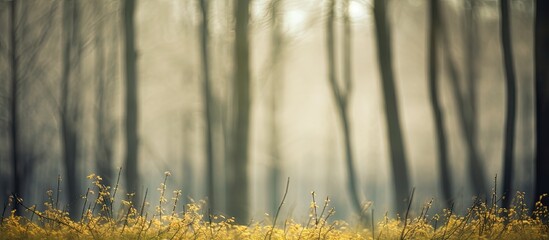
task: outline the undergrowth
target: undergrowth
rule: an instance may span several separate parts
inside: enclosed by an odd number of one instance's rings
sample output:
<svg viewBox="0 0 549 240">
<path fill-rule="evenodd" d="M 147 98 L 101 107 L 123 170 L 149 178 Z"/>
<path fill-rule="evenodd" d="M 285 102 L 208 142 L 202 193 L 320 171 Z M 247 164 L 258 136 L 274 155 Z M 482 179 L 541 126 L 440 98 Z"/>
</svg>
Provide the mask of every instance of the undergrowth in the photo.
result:
<svg viewBox="0 0 549 240">
<path fill-rule="evenodd" d="M 494 192 L 490 202 L 477 200 L 462 216 L 457 215 L 451 208 L 430 216 L 429 211 L 432 201 L 424 205 L 422 211 L 418 216 L 401 219 L 389 219 L 386 214 L 382 221 L 365 227 L 351 226 L 345 222 L 330 219 L 336 210 L 329 207 L 329 198 L 325 200 L 321 208 L 318 205 L 313 191 L 309 222 L 301 223 L 288 219 L 277 223 L 278 214 L 284 202 L 289 184 L 288 180 L 286 192 L 275 216 L 269 223 L 252 223 L 248 225 L 238 225 L 233 218 L 217 215 L 204 214 L 207 209 L 205 201 L 194 201 L 185 205 L 184 211 L 176 211 L 181 195 L 181 191 L 174 191 L 170 202 L 167 198 L 166 181 L 170 174 L 166 172 L 164 182 L 159 186 L 160 196 L 153 215 L 143 210 L 148 203 L 145 195 L 140 206 L 136 206 L 130 201 L 131 195 L 126 196 L 126 200 L 115 202 L 118 184 L 113 188 L 101 184 L 101 177 L 92 174 L 88 177 L 93 183 L 93 187 L 89 188 L 84 197 L 84 204 L 79 219 L 70 219 L 68 212 L 59 208 L 59 195 L 54 196 L 51 190 L 47 192 L 49 199 L 44 205 L 44 210 L 40 210 L 34 205 L 27 205 L 17 196 L 11 196 L 2 213 L 0 229 L 0 239 L 257 239 L 261 240 L 270 239 L 457 239 L 549 239 L 549 226 L 544 222 L 549 216 L 548 208 L 542 205 L 540 198 L 532 212 L 526 206 L 524 193 L 518 191 L 510 209 L 505 209 L 498 206 L 498 200 Z M 27 213 L 27 217 L 19 216 L 14 210 L 7 212 L 15 204 L 19 204 Z M 118 211 L 113 210 L 114 204 L 122 204 Z"/>
</svg>

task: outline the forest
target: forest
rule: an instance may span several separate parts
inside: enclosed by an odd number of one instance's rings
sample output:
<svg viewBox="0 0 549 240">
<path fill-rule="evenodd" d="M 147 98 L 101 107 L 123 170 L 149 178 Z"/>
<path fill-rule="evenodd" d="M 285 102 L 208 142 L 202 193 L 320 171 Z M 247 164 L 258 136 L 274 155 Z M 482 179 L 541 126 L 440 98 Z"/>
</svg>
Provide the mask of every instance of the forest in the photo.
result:
<svg viewBox="0 0 549 240">
<path fill-rule="evenodd" d="M 15 215 L 36 215 L 28 208 L 41 209 L 49 202 L 73 219 L 82 219 L 89 197 L 99 180 L 113 196 L 108 202 L 128 201 L 142 213 L 163 214 L 162 204 L 174 194 L 173 213 L 189 211 L 184 205 L 202 201 L 208 214 L 234 217 L 234 222 L 244 225 L 264 219 L 293 219 L 306 222 L 313 215 L 319 225 L 316 206 L 329 202 L 334 218 L 351 222 L 402 217 L 409 214 L 421 217 L 426 203 L 436 212 L 447 210 L 467 216 L 468 208 L 480 200 L 491 200 L 501 208 L 510 208 L 517 197 L 532 210 L 538 200 L 546 206 L 549 201 L 542 198 L 549 190 L 549 2 L 540 0 L 47 0 L 0 0 L 0 205 L 4 207 L 3 220 L 13 208 Z M 315 213 L 311 215 L 311 196 Z"/>
</svg>

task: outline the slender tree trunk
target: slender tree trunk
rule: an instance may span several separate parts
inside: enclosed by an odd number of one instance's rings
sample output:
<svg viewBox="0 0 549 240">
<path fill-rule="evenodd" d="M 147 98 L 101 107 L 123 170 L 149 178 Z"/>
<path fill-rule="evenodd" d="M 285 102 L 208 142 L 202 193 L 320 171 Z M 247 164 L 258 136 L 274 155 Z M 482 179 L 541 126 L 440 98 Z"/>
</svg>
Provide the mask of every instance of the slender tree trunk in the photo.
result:
<svg viewBox="0 0 549 240">
<path fill-rule="evenodd" d="M 235 33 L 235 47 L 234 51 L 235 57 L 234 61 L 235 67 L 233 98 L 233 108 L 235 111 L 233 125 L 235 129 L 230 162 L 227 167 L 231 168 L 227 179 L 228 185 L 227 190 L 230 194 L 227 197 L 227 212 L 229 216 L 234 216 L 237 223 L 243 224 L 247 223 L 249 215 L 248 209 L 249 203 L 248 189 L 249 185 L 248 180 L 248 146 L 250 115 L 250 80 L 249 57 L 248 25 L 249 21 L 249 0 L 239 0 L 235 2 L 235 16 L 236 20 Z"/>
<path fill-rule="evenodd" d="M 479 155 L 478 145 L 475 130 L 476 121 L 472 113 L 475 108 L 471 98 L 468 99 L 462 92 L 460 84 L 460 77 L 456 68 L 456 64 L 453 56 L 450 50 L 450 44 L 443 17 L 439 17 L 439 21 L 441 38 L 441 47 L 446 50 L 444 56 L 444 62 L 450 81 L 452 93 L 455 100 L 458 111 L 458 121 L 464 137 L 467 150 L 467 163 L 469 170 L 468 172 L 470 183 L 474 193 L 478 196 L 486 196 L 487 190 L 484 166 Z M 466 107 L 470 105 L 470 109 Z"/>
<path fill-rule="evenodd" d="M 230 59 L 231 63 L 224 68 L 222 74 L 225 80 L 221 83 L 223 91 L 219 94 L 225 97 L 216 105 L 215 113 L 219 116 L 217 125 L 220 129 L 220 135 L 219 144 L 223 149 L 219 163 L 220 168 L 225 170 L 220 175 L 221 179 L 225 179 L 225 183 L 218 195 L 220 209 L 225 212 L 228 210 L 230 183 L 234 170 L 231 165 L 233 156 L 233 143 L 235 127 L 233 122 L 235 118 L 236 111 L 232 108 L 235 102 L 233 97 L 234 93 L 234 73 L 235 63 L 232 61 L 235 56 L 233 52 L 234 48 L 234 39 L 225 39 L 225 41 L 218 41 L 218 54 L 224 59 Z M 222 10 L 222 17 L 220 21 L 227 26 L 233 25 L 235 5 L 237 1 L 230 0 L 215 1 Z M 233 28 L 226 28 L 222 34 L 229 35 L 233 34 Z"/>
<path fill-rule="evenodd" d="M 538 201 L 543 194 L 549 194 L 549 147 L 549 115 L 549 55 L 547 54 L 549 51 L 549 20 L 549 1 L 541 0 L 536 0 L 535 27 L 535 45 L 534 49 L 535 57 L 535 83 L 536 105 L 536 158 L 535 167 L 536 171 L 535 182 L 535 192 L 536 196 L 535 201 Z M 545 206 L 549 206 L 549 197 L 546 196 L 542 202 Z"/>
<path fill-rule="evenodd" d="M 329 0 L 329 9 L 327 21 L 326 32 L 327 60 L 328 78 L 336 104 L 338 110 L 340 123 L 343 130 L 347 176 L 347 185 L 350 196 L 351 203 L 356 213 L 362 216 L 363 212 L 357 185 L 357 178 L 355 172 L 352 148 L 351 135 L 348 116 L 348 102 L 352 93 L 351 58 L 351 38 L 350 23 L 348 13 L 348 2 L 346 2 L 346 7 L 344 15 L 344 35 L 343 39 L 344 57 L 344 88 L 341 88 L 338 83 L 336 68 L 336 59 L 334 22 L 335 12 L 335 0 Z"/>
<path fill-rule="evenodd" d="M 462 127 L 465 137 L 468 151 L 470 182 L 474 192 L 477 196 L 489 195 L 488 188 L 485 181 L 485 172 L 480 153 L 477 132 L 478 127 L 477 114 L 477 97 L 476 90 L 478 58 L 478 40 L 479 36 L 477 24 L 477 8 L 478 1 L 472 0 L 465 1 L 465 39 L 465 65 L 466 87 L 461 87 L 458 75 L 454 73 L 451 79 L 453 85 L 454 95 L 461 94 L 460 100 L 455 101 L 459 104 Z M 455 68 L 456 64 L 448 64 L 447 68 Z M 455 69 L 451 71 L 458 72 Z M 450 52 L 448 47 L 448 53 Z"/>
<path fill-rule="evenodd" d="M 10 106 L 11 128 L 10 128 L 12 163 L 12 188 L 13 194 L 19 195 L 21 194 L 20 183 L 20 177 L 18 153 L 18 113 L 17 109 L 18 103 L 18 96 L 17 92 L 18 88 L 18 63 L 17 52 L 16 19 L 17 3 L 20 1 L 12 0 L 10 6 L 10 44 L 11 44 L 10 48 L 11 72 L 11 102 Z M 20 208 L 18 204 L 14 204 L 14 209 L 19 216 L 20 213 Z"/>
<path fill-rule="evenodd" d="M 270 195 L 269 200 L 269 204 L 271 212 L 275 213 L 280 203 L 281 193 L 281 185 L 282 165 L 280 157 L 280 151 L 279 147 L 280 142 L 278 121 L 280 97 L 282 96 L 281 92 L 283 80 L 283 64 L 282 60 L 283 42 L 284 40 L 282 30 L 283 18 L 278 16 L 282 2 L 282 0 L 272 0 L 271 5 L 271 61 L 272 76 L 271 80 L 270 97 L 269 101 L 270 105 L 270 112 L 268 121 L 270 133 L 270 139 L 269 143 L 270 151 L 270 159 L 271 161 L 268 179 L 270 184 L 269 191 Z"/>
<path fill-rule="evenodd" d="M 95 47 L 96 53 L 95 72 L 97 76 L 96 89 L 96 127 L 96 149 L 95 153 L 96 157 L 96 164 L 97 174 L 103 178 L 102 184 L 108 186 L 112 186 L 113 170 L 113 152 L 112 148 L 113 144 L 113 133 L 111 116 L 110 111 L 112 111 L 111 104 L 112 89 L 108 89 L 107 79 L 109 78 L 107 75 L 106 67 L 108 63 L 115 64 L 105 57 L 106 51 L 103 40 L 105 37 L 105 25 L 103 20 L 98 20 L 96 27 Z M 101 14 L 103 9 L 101 4 L 98 4 L 96 14 Z"/>
<path fill-rule="evenodd" d="M 478 52 L 478 40 L 479 36 L 476 17 L 477 1 L 473 0 L 465 0 L 464 3 L 465 14 L 464 18 L 465 22 L 464 31 L 464 55 L 465 53 L 464 61 L 466 82 L 464 81 L 467 99 L 467 119 L 469 127 L 469 132 L 471 132 L 472 138 L 477 138 L 477 109 L 476 105 L 477 103 L 476 84 L 477 80 Z M 461 87 L 459 91 L 463 90 Z"/>
<path fill-rule="evenodd" d="M 506 107 L 505 132 L 504 149 L 504 165 L 503 188 L 503 193 L 506 197 L 503 198 L 502 206 L 505 208 L 509 208 L 512 194 L 513 170 L 514 147 L 516 120 L 516 86 L 515 73 L 513 59 L 511 33 L 511 27 L 509 5 L 510 4 L 508 0 L 501 0 L 500 4 L 501 22 L 501 36 L 506 82 L 506 98 L 507 102 Z"/>
<path fill-rule="evenodd" d="M 210 210 L 212 211 L 216 208 L 215 195 L 215 167 L 212 130 L 213 123 L 212 114 L 212 103 L 211 99 L 209 63 L 208 48 L 208 0 L 200 0 L 201 14 L 202 12 L 201 39 L 201 55 L 203 74 L 203 94 L 204 108 L 205 130 L 205 136 L 204 134 L 205 141 L 206 171 L 206 184 Z"/>
<path fill-rule="evenodd" d="M 391 39 L 389 22 L 387 14 L 387 1 L 383 0 L 374 0 L 374 12 L 376 35 L 379 66 L 381 75 L 383 92 L 385 113 L 387 124 L 387 131 L 389 142 L 393 181 L 395 188 L 395 202 L 398 212 L 402 217 L 406 210 L 406 199 L 408 199 L 410 188 L 407 163 L 404 144 L 402 134 L 398 109 L 398 103 L 392 66 L 392 60 Z"/>
<path fill-rule="evenodd" d="M 429 85 L 430 101 L 433 112 L 435 126 L 436 138 L 435 140 L 438 145 L 438 151 L 439 171 L 441 182 L 441 187 L 444 202 L 447 208 L 450 208 L 452 203 L 452 192 L 453 194 L 452 179 L 449 164 L 446 134 L 444 122 L 443 113 L 440 102 L 440 98 L 438 74 L 438 52 L 439 24 L 439 0 L 430 0 L 430 7 L 428 41 L 428 56 L 429 66 L 428 71 Z"/>
<path fill-rule="evenodd" d="M 78 40 L 79 42 L 77 29 L 78 23 L 78 6 L 76 1 L 70 0 L 64 0 L 63 5 L 63 60 L 61 82 L 61 130 L 64 166 L 65 166 L 65 180 L 67 187 L 69 212 L 71 219 L 76 219 L 78 216 L 77 206 L 79 198 L 79 189 L 77 181 L 77 159 L 78 153 L 77 124 L 79 116 L 78 100 L 71 93 L 71 89 L 78 87 L 72 84 L 71 74 L 73 74 L 72 67 L 78 63 L 79 57 Z"/>
<path fill-rule="evenodd" d="M 126 134 L 125 132 L 126 148 L 125 165 L 126 189 L 128 193 L 136 193 L 133 199 L 135 204 L 140 201 L 138 189 L 139 183 L 138 158 L 139 149 L 138 136 L 138 108 L 137 103 L 138 97 L 137 66 L 137 54 L 135 44 L 135 28 L 134 23 L 135 7 L 136 3 L 135 0 L 124 0 L 123 5 L 124 42 L 126 84 L 125 115 Z"/>
</svg>

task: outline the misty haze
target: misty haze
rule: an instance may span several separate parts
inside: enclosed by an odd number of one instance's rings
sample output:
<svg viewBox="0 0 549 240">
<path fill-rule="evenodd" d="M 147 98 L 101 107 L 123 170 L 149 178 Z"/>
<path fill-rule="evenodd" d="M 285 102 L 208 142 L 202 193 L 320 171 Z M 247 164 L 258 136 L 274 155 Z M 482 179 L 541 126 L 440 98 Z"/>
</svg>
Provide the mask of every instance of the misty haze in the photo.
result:
<svg viewBox="0 0 549 240">
<path fill-rule="evenodd" d="M 431 200 L 433 213 L 452 208 L 456 214 L 464 214 L 477 199 L 490 199 L 494 191 L 502 208 L 509 207 L 517 192 L 522 192 L 529 207 L 549 190 L 549 31 L 548 18 L 535 12 L 549 11 L 539 0 L 120 0 L 0 0 L 0 204 L 25 214 L 30 213 L 8 197 L 17 196 L 40 208 L 58 193 L 58 205 L 77 220 L 88 206 L 83 198 L 94 185 L 88 178 L 102 177 L 102 183 L 118 191 L 111 201 L 128 200 L 152 216 L 159 198 L 171 199 L 176 190 L 182 190 L 174 211 L 185 211 L 185 204 L 204 199 L 206 213 L 234 217 L 238 224 L 274 218 L 308 222 L 313 194 L 321 207 L 327 197 L 335 211 L 332 218 L 355 222 L 409 215 L 421 215 L 422 207 Z M 125 207 L 115 203 L 114 209 Z"/>
</svg>

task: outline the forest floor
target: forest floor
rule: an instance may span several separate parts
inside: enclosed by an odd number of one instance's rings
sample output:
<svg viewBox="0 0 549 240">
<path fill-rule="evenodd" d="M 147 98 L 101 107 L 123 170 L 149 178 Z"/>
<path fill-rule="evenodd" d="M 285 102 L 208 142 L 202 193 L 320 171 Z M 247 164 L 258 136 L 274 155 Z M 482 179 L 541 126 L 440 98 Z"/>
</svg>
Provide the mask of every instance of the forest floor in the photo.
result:
<svg viewBox="0 0 549 240">
<path fill-rule="evenodd" d="M 490 203 L 478 201 L 467 210 L 466 214 L 459 216 L 449 209 L 437 214 L 428 214 L 431 203 L 426 204 L 418 216 L 401 219 L 390 219 L 386 217 L 376 224 L 368 223 L 364 225 L 357 224 L 352 226 L 343 221 L 331 220 L 334 210 L 330 208 L 327 200 L 320 208 L 314 200 L 311 204 L 309 221 L 304 225 L 290 219 L 281 220 L 277 218 L 247 225 L 237 225 L 232 217 L 204 215 L 206 203 L 202 201 L 187 204 L 184 211 L 179 213 L 175 211 L 180 195 L 179 191 L 175 191 L 175 197 L 169 202 L 165 197 L 165 183 L 159 189 L 161 196 L 153 216 L 143 212 L 144 204 L 137 208 L 129 201 L 120 201 L 124 207 L 114 213 L 113 208 L 116 190 L 102 185 L 100 176 L 90 175 L 97 191 L 88 190 L 82 212 L 78 220 L 71 219 L 68 212 L 57 208 L 58 203 L 53 196 L 53 191 L 49 191 L 50 200 L 45 203 L 46 210 L 41 211 L 35 206 L 25 205 L 21 199 L 11 197 L 9 203 L 4 206 L 0 228 L 0 239 L 264 239 L 450 239 L 549 239 L 549 226 L 545 220 L 549 219 L 549 210 L 539 202 L 533 211 L 528 210 L 524 200 L 524 193 L 518 193 L 509 209 L 499 207 L 498 200 L 494 195 Z M 22 210 L 26 212 L 25 217 L 19 216 L 14 210 L 8 211 L 14 204 L 18 204 Z"/>
</svg>

